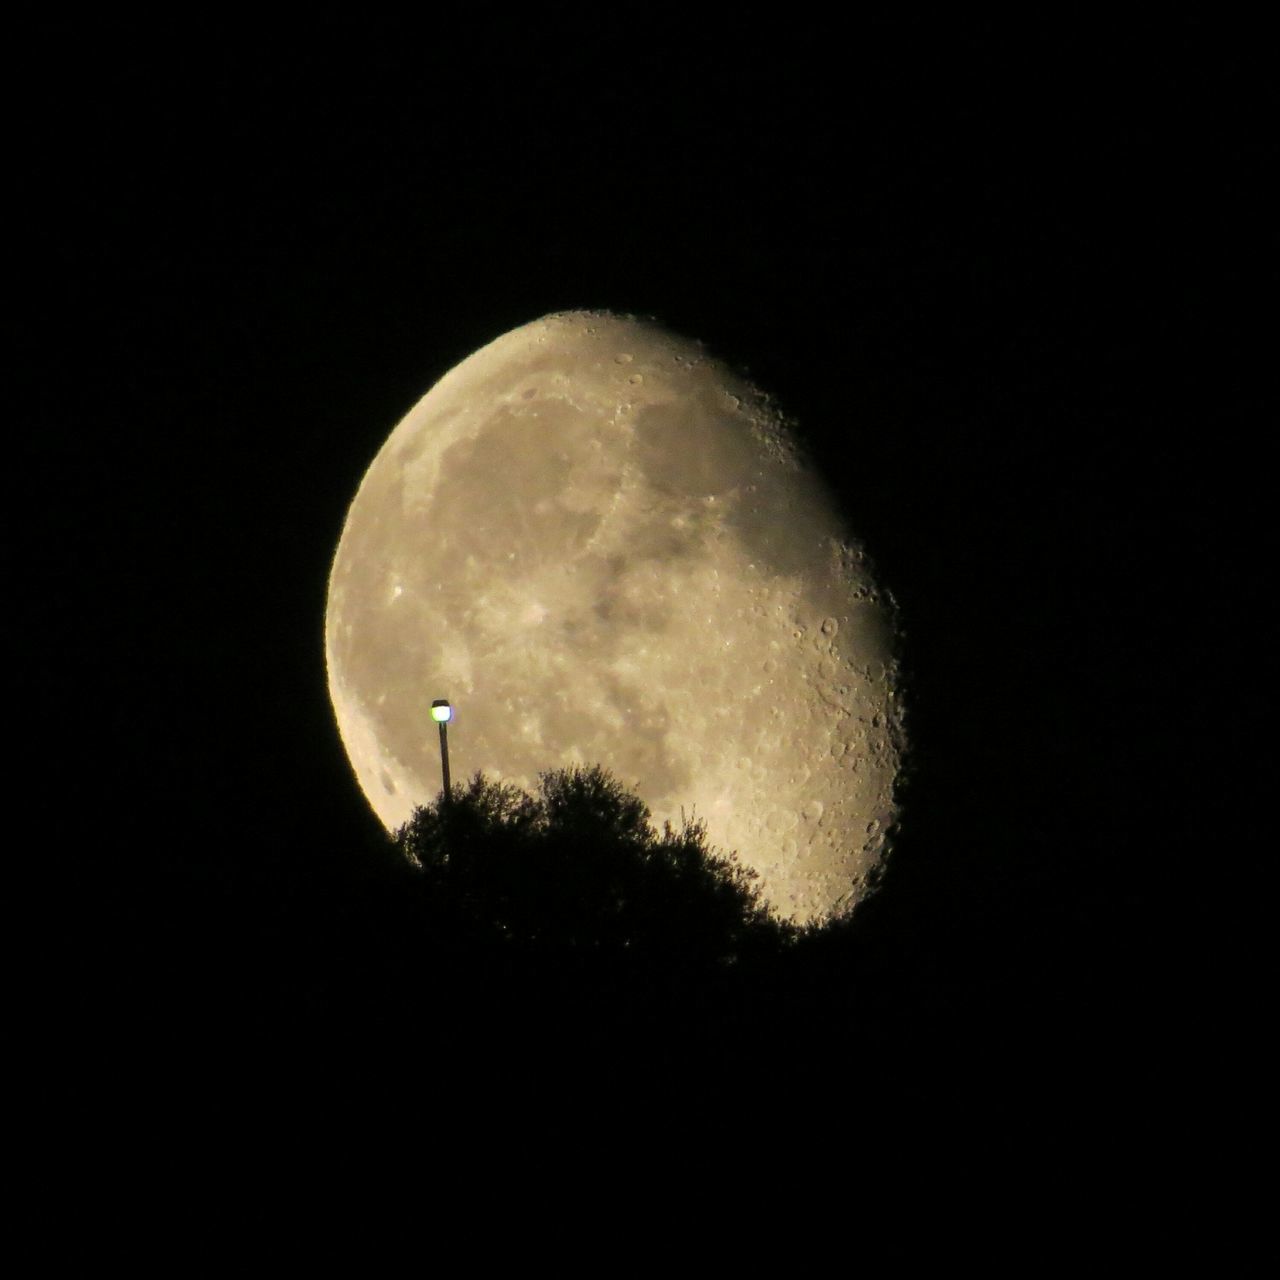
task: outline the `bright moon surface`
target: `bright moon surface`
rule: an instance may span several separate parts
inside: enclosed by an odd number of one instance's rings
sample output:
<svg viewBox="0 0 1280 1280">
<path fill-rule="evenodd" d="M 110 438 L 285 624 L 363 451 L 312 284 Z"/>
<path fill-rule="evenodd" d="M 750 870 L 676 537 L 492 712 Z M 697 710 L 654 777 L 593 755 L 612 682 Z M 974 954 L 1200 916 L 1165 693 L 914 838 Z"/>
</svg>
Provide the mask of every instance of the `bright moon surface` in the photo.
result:
<svg viewBox="0 0 1280 1280">
<path fill-rule="evenodd" d="M 452 776 L 461 781 L 477 771 L 534 791 L 539 772 L 575 764 L 601 764 L 648 804 L 656 822 L 692 814 L 706 821 L 709 841 L 759 872 L 762 894 L 777 914 L 804 922 L 845 913 L 856 902 L 895 818 L 894 787 L 902 751 L 893 606 L 871 579 L 865 557 L 768 399 L 693 344 L 651 324 L 602 312 L 552 314 L 503 335 L 448 372 L 401 420 L 370 465 L 350 508 L 332 567 L 326 617 L 326 653 L 332 705 L 359 784 L 384 826 L 393 831 L 441 791 L 439 741 L 430 703 L 447 697 L 455 709 L 449 737 Z"/>
</svg>

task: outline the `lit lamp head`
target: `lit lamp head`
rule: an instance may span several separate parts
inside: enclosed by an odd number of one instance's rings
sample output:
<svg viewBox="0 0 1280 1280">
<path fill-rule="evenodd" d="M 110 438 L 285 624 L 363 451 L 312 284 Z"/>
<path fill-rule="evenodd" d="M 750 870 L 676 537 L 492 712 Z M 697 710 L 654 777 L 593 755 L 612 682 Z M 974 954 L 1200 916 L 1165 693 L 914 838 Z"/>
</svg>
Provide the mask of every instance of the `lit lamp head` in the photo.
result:
<svg viewBox="0 0 1280 1280">
<path fill-rule="evenodd" d="M 431 715 L 434 721 L 444 724 L 453 718 L 453 709 L 450 703 L 445 699 L 436 699 L 431 706 Z"/>
</svg>

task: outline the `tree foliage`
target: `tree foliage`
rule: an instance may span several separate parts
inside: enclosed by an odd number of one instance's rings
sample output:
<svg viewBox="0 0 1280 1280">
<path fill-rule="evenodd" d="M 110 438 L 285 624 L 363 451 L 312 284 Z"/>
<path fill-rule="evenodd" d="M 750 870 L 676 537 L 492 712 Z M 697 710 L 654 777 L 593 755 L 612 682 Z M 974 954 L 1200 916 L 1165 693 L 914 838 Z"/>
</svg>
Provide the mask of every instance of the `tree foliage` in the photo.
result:
<svg viewBox="0 0 1280 1280">
<path fill-rule="evenodd" d="M 536 796 L 478 774 L 451 795 L 419 808 L 394 837 L 399 849 L 421 873 L 425 893 L 450 926 L 470 937 L 521 946 L 670 956 L 675 951 L 699 959 L 730 959 L 748 947 L 777 942 L 785 931 L 763 907 L 754 889 L 755 872 L 707 845 L 705 824 L 693 820 L 655 830 L 646 805 L 597 765 L 542 773 Z"/>
</svg>

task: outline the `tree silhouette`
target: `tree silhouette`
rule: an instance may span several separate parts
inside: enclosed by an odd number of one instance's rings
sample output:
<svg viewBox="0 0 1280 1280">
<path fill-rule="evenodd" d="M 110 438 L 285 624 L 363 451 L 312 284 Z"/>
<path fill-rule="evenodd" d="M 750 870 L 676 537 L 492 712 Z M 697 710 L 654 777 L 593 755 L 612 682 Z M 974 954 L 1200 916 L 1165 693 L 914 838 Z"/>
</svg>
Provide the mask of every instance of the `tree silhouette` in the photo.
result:
<svg viewBox="0 0 1280 1280">
<path fill-rule="evenodd" d="M 707 845 L 704 823 L 686 820 L 677 830 L 668 822 L 657 832 L 643 801 L 628 792 L 602 767 L 556 770 L 541 775 L 536 797 L 478 774 L 451 795 L 419 808 L 394 837 L 398 848 L 421 873 L 424 892 L 439 922 L 464 937 L 541 950 L 590 952 L 697 961 L 728 961 L 747 949 L 774 946 L 788 936 L 788 928 L 773 919 L 754 892 L 755 872 Z"/>
</svg>

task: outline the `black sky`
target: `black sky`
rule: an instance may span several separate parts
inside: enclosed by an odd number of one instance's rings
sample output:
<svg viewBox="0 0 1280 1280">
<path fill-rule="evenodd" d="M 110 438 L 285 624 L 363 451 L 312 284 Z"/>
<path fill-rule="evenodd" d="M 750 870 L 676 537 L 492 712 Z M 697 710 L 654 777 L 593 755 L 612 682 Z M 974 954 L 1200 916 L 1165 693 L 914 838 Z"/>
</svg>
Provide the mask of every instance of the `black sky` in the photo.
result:
<svg viewBox="0 0 1280 1280">
<path fill-rule="evenodd" d="M 1262 215 L 1249 194 L 1268 151 L 1256 142 L 1247 39 L 1191 22 L 1140 32 L 873 23 L 841 31 L 784 17 L 717 30 L 625 9 L 595 36 L 570 35 L 568 18 L 292 29 L 193 21 L 165 31 L 67 19 L 32 22 L 24 47 L 33 86 L 13 136 L 24 221 L 15 314 L 23 416 L 14 426 L 20 574 L 38 744 L 21 796 L 57 865 L 57 1008 L 122 1053 L 215 1025 L 220 1046 L 319 1034 L 360 929 L 331 907 L 378 832 L 349 772 L 326 699 L 322 642 L 326 574 L 354 486 L 395 421 L 447 368 L 500 333 L 552 310 L 590 306 L 654 316 L 748 371 L 790 411 L 903 609 L 916 767 L 878 951 L 859 973 L 812 980 L 814 1020 L 838 982 L 871 988 L 869 1027 L 889 1059 L 917 1057 L 921 1095 L 934 1068 L 1021 1079 L 1019 1103 L 1071 1080 L 1137 1094 L 1194 970 L 1185 929 L 1208 930 L 1204 918 L 1169 913 L 1164 894 L 1229 820 L 1210 769 L 1248 733 L 1255 710 L 1223 701 L 1244 672 L 1249 590 L 1245 561 L 1223 551 L 1256 520 L 1263 480 L 1246 460 L 1252 299 Z M 801 1032 L 799 1044 L 832 1079 L 855 1069 L 867 1041 Z"/>
</svg>

